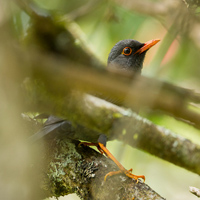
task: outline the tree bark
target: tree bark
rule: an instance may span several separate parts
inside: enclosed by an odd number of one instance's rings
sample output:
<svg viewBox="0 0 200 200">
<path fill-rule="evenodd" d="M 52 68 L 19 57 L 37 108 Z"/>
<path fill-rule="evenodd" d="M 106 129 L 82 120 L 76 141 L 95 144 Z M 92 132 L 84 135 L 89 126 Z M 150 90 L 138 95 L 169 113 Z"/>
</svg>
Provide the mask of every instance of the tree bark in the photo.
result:
<svg viewBox="0 0 200 200">
<path fill-rule="evenodd" d="M 137 184 L 134 179 L 130 179 L 124 175 L 117 175 L 110 177 L 109 176 L 105 182 L 103 177 L 109 172 L 118 170 L 116 164 L 111 160 L 98 153 L 94 150 L 88 147 L 83 146 L 79 146 L 79 141 L 70 140 L 65 138 L 61 140 L 60 139 L 48 140 L 45 141 L 45 145 L 46 153 L 44 158 L 46 161 L 46 172 L 45 170 L 46 175 L 43 181 L 43 185 L 42 189 L 47 196 L 53 196 L 57 197 L 71 193 L 75 193 L 82 199 L 102 200 L 107 199 L 113 200 L 120 199 L 130 199 L 139 200 L 143 199 L 148 200 L 159 200 L 164 199 L 154 191 L 147 185 L 140 180 Z"/>
</svg>

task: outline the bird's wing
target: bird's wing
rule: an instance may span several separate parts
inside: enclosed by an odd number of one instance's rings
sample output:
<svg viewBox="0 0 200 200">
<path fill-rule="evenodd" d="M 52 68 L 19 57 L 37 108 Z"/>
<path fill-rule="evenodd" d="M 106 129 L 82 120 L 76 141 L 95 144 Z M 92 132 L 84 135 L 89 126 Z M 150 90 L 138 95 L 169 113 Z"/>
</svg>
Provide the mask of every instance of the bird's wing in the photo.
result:
<svg viewBox="0 0 200 200">
<path fill-rule="evenodd" d="M 31 143 L 33 143 L 44 137 L 47 138 L 61 137 L 65 134 L 68 134 L 69 139 L 71 134 L 72 136 L 74 131 L 71 127 L 71 122 L 70 122 L 66 120 L 61 119 L 54 116 L 49 116 L 49 117 L 45 123 L 44 124 L 43 128 L 27 139 Z"/>
</svg>

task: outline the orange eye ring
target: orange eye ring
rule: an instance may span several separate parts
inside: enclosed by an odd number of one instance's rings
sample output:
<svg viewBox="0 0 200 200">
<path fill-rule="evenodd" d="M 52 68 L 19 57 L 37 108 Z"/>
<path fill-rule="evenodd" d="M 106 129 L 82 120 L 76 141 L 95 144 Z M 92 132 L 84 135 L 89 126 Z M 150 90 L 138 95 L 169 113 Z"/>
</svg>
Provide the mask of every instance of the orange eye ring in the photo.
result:
<svg viewBox="0 0 200 200">
<path fill-rule="evenodd" d="M 131 55 L 132 51 L 133 50 L 129 47 L 125 47 L 122 52 L 122 54 L 127 56 Z"/>
</svg>

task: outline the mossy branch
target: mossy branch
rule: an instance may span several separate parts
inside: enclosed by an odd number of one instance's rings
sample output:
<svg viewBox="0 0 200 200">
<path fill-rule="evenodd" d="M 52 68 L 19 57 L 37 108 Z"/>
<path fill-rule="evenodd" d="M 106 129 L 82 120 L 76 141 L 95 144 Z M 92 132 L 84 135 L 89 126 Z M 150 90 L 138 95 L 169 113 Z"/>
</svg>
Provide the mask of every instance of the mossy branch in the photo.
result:
<svg viewBox="0 0 200 200">
<path fill-rule="evenodd" d="M 114 162 L 98 153 L 92 149 L 87 147 L 78 146 L 79 142 L 66 139 L 59 140 L 58 138 L 53 141 L 46 141 L 46 155 L 49 156 L 43 159 L 48 160 L 46 163 L 47 175 L 43 181 L 44 183 L 41 190 L 45 193 L 47 197 L 52 196 L 58 197 L 72 193 L 76 193 L 81 199 L 86 199 L 101 200 L 108 199 L 112 200 L 121 199 L 132 199 L 136 200 L 143 199 L 149 199 L 159 200 L 164 199 L 154 191 L 147 185 L 141 181 L 137 184 L 135 180 L 130 179 L 123 175 L 117 175 L 112 177 L 108 177 L 106 181 L 104 181 L 104 176 L 109 172 L 113 170 L 115 171 L 118 170 Z"/>
</svg>

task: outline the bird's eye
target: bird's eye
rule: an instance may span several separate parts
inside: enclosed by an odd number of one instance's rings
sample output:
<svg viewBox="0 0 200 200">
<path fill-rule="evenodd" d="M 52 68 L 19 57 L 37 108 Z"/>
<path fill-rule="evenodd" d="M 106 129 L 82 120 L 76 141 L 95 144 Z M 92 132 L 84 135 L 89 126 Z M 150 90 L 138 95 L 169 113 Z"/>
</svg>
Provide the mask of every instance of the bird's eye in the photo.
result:
<svg viewBox="0 0 200 200">
<path fill-rule="evenodd" d="M 132 49 L 129 47 L 125 47 L 122 52 L 122 54 L 123 54 L 127 56 L 128 56 L 132 53 Z"/>
</svg>

